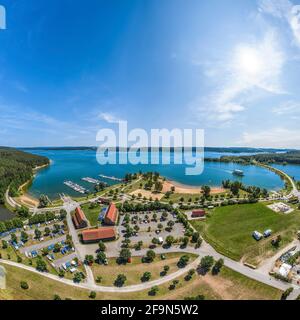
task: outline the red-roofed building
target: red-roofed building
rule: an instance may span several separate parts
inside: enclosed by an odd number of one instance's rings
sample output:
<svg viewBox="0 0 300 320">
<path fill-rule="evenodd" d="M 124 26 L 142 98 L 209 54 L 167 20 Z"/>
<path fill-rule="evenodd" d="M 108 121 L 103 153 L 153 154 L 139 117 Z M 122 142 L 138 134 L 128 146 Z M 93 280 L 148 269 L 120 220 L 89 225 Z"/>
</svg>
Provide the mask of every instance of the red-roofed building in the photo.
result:
<svg viewBox="0 0 300 320">
<path fill-rule="evenodd" d="M 206 214 L 205 210 L 199 209 L 197 210 L 193 210 L 192 213 L 191 217 L 193 218 L 204 217 Z"/>
<path fill-rule="evenodd" d="M 82 231 L 82 239 L 83 243 L 90 243 L 99 242 L 100 240 L 105 241 L 111 241 L 116 239 L 116 231 L 114 227 L 100 227 L 102 228 L 92 229 Z"/>
<path fill-rule="evenodd" d="M 108 208 L 104 218 L 104 223 L 108 225 L 115 225 L 117 223 L 118 215 L 118 209 L 116 207 L 114 203 L 111 203 Z"/>
<path fill-rule="evenodd" d="M 76 229 L 86 228 L 88 225 L 88 223 L 84 213 L 80 207 L 77 207 L 75 210 L 75 212 L 72 218 L 74 224 Z"/>
</svg>

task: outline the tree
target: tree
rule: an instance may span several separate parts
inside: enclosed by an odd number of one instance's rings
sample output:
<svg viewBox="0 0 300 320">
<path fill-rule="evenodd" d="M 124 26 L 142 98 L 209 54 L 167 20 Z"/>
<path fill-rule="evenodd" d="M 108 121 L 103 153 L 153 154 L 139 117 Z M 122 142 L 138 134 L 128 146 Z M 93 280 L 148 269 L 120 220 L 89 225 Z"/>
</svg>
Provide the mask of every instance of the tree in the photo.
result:
<svg viewBox="0 0 300 320">
<path fill-rule="evenodd" d="M 45 236 L 49 236 L 51 232 L 50 228 L 48 227 L 47 226 L 44 230 L 44 234 Z"/>
<path fill-rule="evenodd" d="M 178 264 L 177 264 L 179 268 L 184 268 L 187 264 L 189 261 L 189 256 L 185 255 L 184 255 L 182 256 L 181 256 L 178 262 Z"/>
<path fill-rule="evenodd" d="M 199 238 L 196 243 L 195 247 L 196 249 L 201 247 L 203 241 L 202 238 Z"/>
<path fill-rule="evenodd" d="M 172 246 L 172 245 L 175 241 L 174 237 L 170 235 L 166 237 L 165 241 L 168 247 Z"/>
<path fill-rule="evenodd" d="M 101 276 L 97 276 L 96 278 L 96 282 L 99 283 L 103 282 L 102 281 L 102 277 Z"/>
<path fill-rule="evenodd" d="M 49 202 L 49 200 L 47 196 L 45 195 L 41 195 L 39 198 L 39 206 L 40 208 L 44 208 L 48 206 Z"/>
<path fill-rule="evenodd" d="M 118 287 L 122 287 L 125 283 L 127 279 L 127 277 L 123 274 L 119 274 L 116 279 L 114 283 L 114 285 Z"/>
<path fill-rule="evenodd" d="M 92 265 L 94 263 L 94 259 L 93 255 L 86 255 L 85 258 L 85 263 L 88 265 Z"/>
<path fill-rule="evenodd" d="M 186 282 L 187 281 L 191 280 L 196 271 L 195 269 L 191 269 L 191 271 L 190 269 L 188 273 L 185 277 Z"/>
<path fill-rule="evenodd" d="M 159 290 L 158 286 L 153 286 L 148 293 L 150 296 L 155 296 Z"/>
<path fill-rule="evenodd" d="M 131 251 L 129 249 L 125 248 L 121 249 L 119 256 L 119 259 L 118 259 L 120 263 L 126 263 L 130 260 L 131 256 Z"/>
<path fill-rule="evenodd" d="M 20 287 L 25 290 L 27 290 L 29 287 L 28 283 L 25 281 L 21 281 L 20 283 Z"/>
<path fill-rule="evenodd" d="M 212 266 L 214 262 L 214 260 L 212 256 L 206 256 L 202 258 L 200 264 L 200 268 L 204 271 L 202 272 L 207 273 L 210 269 Z"/>
<path fill-rule="evenodd" d="M 210 194 L 211 189 L 210 187 L 205 185 L 206 186 L 202 186 L 201 189 L 203 194 L 205 198 L 208 198 Z"/>
<path fill-rule="evenodd" d="M 7 249 L 8 248 L 8 244 L 6 240 L 2 240 L 2 247 L 3 249 Z"/>
<path fill-rule="evenodd" d="M 42 235 L 41 231 L 39 229 L 35 229 L 34 234 L 35 232 L 35 237 L 36 239 L 40 239 Z"/>
<path fill-rule="evenodd" d="M 191 241 L 194 243 L 196 243 L 200 237 L 200 233 L 198 232 L 193 232 Z"/>
<path fill-rule="evenodd" d="M 17 237 L 15 233 L 12 233 L 11 236 L 11 241 L 15 243 L 17 243 L 18 239 L 17 241 Z"/>
<path fill-rule="evenodd" d="M 56 294 L 53 296 L 53 300 L 62 300 L 60 296 Z"/>
<path fill-rule="evenodd" d="M 146 253 L 146 258 L 148 262 L 153 262 L 154 258 L 155 260 L 156 254 L 153 250 L 148 250 Z"/>
<path fill-rule="evenodd" d="M 224 264 L 224 261 L 221 257 L 220 259 L 216 261 L 214 267 L 213 265 L 212 273 L 215 275 L 219 273 Z"/>
<path fill-rule="evenodd" d="M 41 272 L 46 272 L 47 270 L 47 265 L 45 261 L 41 258 L 38 257 L 36 263 L 36 269 Z"/>
<path fill-rule="evenodd" d="M 287 289 L 282 293 L 281 300 L 286 300 L 289 295 L 290 295 L 293 290 L 293 287 L 291 287 Z"/>
<path fill-rule="evenodd" d="M 106 247 L 103 241 L 99 241 L 98 246 L 99 247 L 99 251 L 103 251 L 102 252 L 106 251 Z"/>
<path fill-rule="evenodd" d="M 24 231 L 22 231 L 21 234 L 21 241 L 23 242 L 27 242 L 29 237 L 27 233 Z"/>
<path fill-rule="evenodd" d="M 91 291 L 89 295 L 89 298 L 94 299 L 96 298 L 96 292 L 95 291 Z"/>
<path fill-rule="evenodd" d="M 144 273 L 141 279 L 142 282 L 145 282 L 150 280 L 152 275 L 151 276 L 151 272 L 147 272 L 149 271 L 145 272 Z"/>
<path fill-rule="evenodd" d="M 74 275 L 73 280 L 73 282 L 78 283 L 80 283 L 82 279 L 82 274 L 80 272 L 76 272 Z"/>
<path fill-rule="evenodd" d="M 189 238 L 186 236 L 182 238 L 181 241 L 182 242 L 181 246 L 184 248 L 188 245 L 189 241 Z"/>
<path fill-rule="evenodd" d="M 97 263 L 100 264 L 104 264 L 107 259 L 105 252 L 101 251 L 100 250 L 97 254 Z"/>
</svg>

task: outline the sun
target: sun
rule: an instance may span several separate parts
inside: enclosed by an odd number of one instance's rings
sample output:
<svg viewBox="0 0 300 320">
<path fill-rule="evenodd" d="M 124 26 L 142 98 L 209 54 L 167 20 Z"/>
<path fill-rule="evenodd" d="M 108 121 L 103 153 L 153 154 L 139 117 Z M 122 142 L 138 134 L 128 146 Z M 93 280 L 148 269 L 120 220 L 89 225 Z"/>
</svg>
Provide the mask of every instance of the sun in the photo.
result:
<svg viewBox="0 0 300 320">
<path fill-rule="evenodd" d="M 237 71 L 243 75 L 248 76 L 256 76 L 260 75 L 263 70 L 263 62 L 258 50 L 254 48 L 246 47 L 241 47 L 237 50 L 236 57 L 236 67 Z"/>
</svg>

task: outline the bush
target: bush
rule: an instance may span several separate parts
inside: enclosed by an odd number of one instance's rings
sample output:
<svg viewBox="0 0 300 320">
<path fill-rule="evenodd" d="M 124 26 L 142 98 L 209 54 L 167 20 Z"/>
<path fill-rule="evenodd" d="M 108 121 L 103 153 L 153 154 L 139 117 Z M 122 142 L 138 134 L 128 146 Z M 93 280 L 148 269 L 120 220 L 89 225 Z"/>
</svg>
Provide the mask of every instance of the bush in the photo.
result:
<svg viewBox="0 0 300 320">
<path fill-rule="evenodd" d="M 281 300 L 286 300 L 289 295 L 290 295 L 293 290 L 293 287 L 291 287 L 287 289 L 282 293 Z"/>
<path fill-rule="evenodd" d="M 29 286 L 27 282 L 25 281 L 21 281 L 20 283 L 20 287 L 25 290 L 29 289 Z"/>
</svg>

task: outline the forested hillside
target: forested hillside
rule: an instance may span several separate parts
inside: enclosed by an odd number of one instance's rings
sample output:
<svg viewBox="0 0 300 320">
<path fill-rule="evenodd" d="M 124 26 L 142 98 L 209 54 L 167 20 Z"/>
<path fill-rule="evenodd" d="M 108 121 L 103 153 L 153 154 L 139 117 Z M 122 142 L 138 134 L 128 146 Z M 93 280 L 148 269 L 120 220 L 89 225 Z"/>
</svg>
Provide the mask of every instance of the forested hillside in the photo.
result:
<svg viewBox="0 0 300 320">
<path fill-rule="evenodd" d="M 253 155 L 245 156 L 246 155 L 240 156 L 223 156 L 219 158 L 209 158 L 205 159 L 206 161 L 215 162 L 232 162 L 244 164 L 248 164 L 252 162 L 254 160 L 259 162 L 272 164 L 273 163 L 286 164 L 290 163 L 291 164 L 300 164 L 300 151 L 288 151 L 290 152 L 278 153 L 262 153 Z"/>
<path fill-rule="evenodd" d="M 15 195 L 19 187 L 27 181 L 32 178 L 33 174 L 33 168 L 37 167 L 42 165 L 49 164 L 49 159 L 45 157 L 35 155 L 11 148 L 4 147 L 0 147 L 0 203 L 4 203 L 4 195 L 9 185 L 10 187 L 10 192 L 12 196 Z"/>
</svg>

